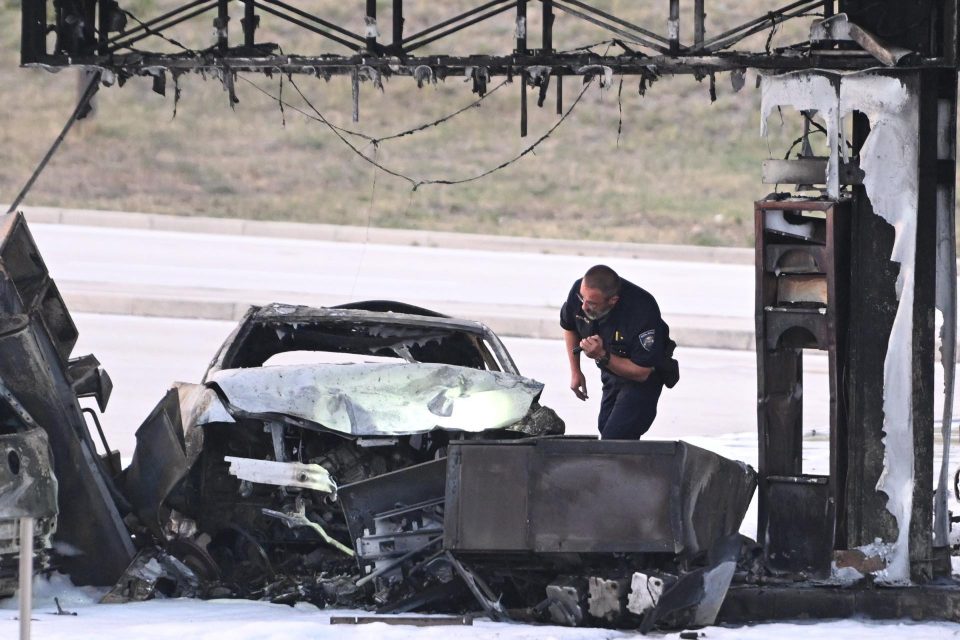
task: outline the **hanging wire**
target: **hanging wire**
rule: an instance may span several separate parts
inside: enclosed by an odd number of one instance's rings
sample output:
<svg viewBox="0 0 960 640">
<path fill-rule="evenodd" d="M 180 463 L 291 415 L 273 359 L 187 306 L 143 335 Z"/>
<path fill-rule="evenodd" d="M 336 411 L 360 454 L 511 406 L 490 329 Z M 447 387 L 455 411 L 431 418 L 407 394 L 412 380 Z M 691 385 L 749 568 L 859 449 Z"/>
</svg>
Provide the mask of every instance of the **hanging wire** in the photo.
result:
<svg viewBox="0 0 960 640">
<path fill-rule="evenodd" d="M 330 126 L 334 127 L 338 131 L 347 135 L 358 137 L 367 141 L 375 146 L 384 142 L 414 134 L 445 123 L 452 119 L 469 110 L 474 108 L 478 108 L 485 99 L 510 81 L 505 79 L 504 81 L 476 100 L 456 111 L 431 122 L 425 123 L 415 127 L 390 135 L 382 137 L 374 137 L 364 133 L 337 126 L 331 123 Z M 290 81 L 293 82 L 291 77 Z"/>
<path fill-rule="evenodd" d="M 558 121 L 539 138 L 514 157 L 478 174 L 463 179 L 447 179 L 415 178 L 385 166 L 376 159 L 365 154 L 346 138 L 349 134 L 329 121 L 324 115 L 307 97 L 293 79 L 289 76 L 288 80 L 312 113 L 308 113 L 287 101 L 283 101 L 285 108 L 293 110 L 315 121 L 322 123 L 333 132 L 336 137 L 356 155 L 366 162 L 387 174 L 408 182 L 415 192 L 419 187 L 426 185 L 454 185 L 468 183 L 481 179 L 508 167 L 532 152 L 553 134 L 573 112 L 593 82 L 592 78 L 584 84 L 583 88 L 575 100 Z M 243 75 L 238 77 L 269 98 L 279 103 L 282 100 Z M 369 136 L 361 136 L 373 143 L 375 139 Z M 389 138 L 399 137 L 408 133 L 402 132 Z M 388 139 L 382 137 L 378 142 Z M 422 130 L 423 126 L 415 129 Z"/>
</svg>

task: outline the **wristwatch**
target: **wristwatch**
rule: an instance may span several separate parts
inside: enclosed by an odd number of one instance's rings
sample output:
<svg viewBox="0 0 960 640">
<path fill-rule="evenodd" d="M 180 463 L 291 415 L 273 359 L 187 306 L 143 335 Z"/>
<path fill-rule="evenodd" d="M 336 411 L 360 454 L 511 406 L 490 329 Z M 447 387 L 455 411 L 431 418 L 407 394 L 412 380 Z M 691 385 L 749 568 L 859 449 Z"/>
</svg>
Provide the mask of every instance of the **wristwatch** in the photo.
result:
<svg viewBox="0 0 960 640">
<path fill-rule="evenodd" d="M 601 357 L 595 360 L 597 367 L 601 369 L 605 369 L 610 361 L 611 355 L 609 351 Z"/>
</svg>

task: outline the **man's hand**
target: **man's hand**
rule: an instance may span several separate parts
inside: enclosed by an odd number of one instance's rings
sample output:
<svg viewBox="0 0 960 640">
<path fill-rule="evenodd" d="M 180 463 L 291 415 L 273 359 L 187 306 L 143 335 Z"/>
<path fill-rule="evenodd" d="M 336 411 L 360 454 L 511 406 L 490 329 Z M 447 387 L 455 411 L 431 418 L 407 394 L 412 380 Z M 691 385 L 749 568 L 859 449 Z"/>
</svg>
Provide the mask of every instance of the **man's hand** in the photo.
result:
<svg viewBox="0 0 960 640">
<path fill-rule="evenodd" d="M 599 336 L 595 335 L 582 339 L 579 346 L 583 349 L 583 353 L 588 357 L 595 360 L 601 357 L 605 354 L 605 349 L 602 340 Z"/>
<path fill-rule="evenodd" d="M 572 376 L 570 388 L 579 399 L 583 401 L 587 400 L 588 396 L 587 394 L 586 381 L 584 374 L 580 371 L 576 371 Z"/>
</svg>

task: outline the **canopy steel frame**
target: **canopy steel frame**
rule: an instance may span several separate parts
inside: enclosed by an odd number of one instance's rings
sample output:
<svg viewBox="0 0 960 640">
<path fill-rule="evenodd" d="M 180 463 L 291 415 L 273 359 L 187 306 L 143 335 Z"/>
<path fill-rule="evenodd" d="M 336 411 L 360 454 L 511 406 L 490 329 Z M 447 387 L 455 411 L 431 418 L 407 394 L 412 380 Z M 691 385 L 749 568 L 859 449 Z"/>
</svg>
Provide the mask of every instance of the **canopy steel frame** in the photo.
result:
<svg viewBox="0 0 960 640">
<path fill-rule="evenodd" d="M 272 71 L 280 68 L 289 73 L 351 74 L 361 65 L 401 74 L 426 64 L 439 76 L 461 73 L 465 68 L 483 66 L 493 75 L 517 75 L 526 66 L 561 67 L 564 74 L 581 75 L 595 72 L 579 68 L 592 65 L 610 67 L 615 73 L 646 75 L 654 64 L 659 72 L 700 74 L 746 66 L 773 69 L 807 68 L 816 65 L 828 68 L 864 68 L 868 63 L 857 56 L 796 57 L 767 52 L 734 52 L 729 49 L 751 35 L 799 15 L 817 11 L 826 16 L 833 15 L 833 0 L 796 0 L 707 40 L 706 35 L 707 0 L 696 0 L 687 17 L 693 26 L 693 42 L 683 43 L 680 37 L 681 13 L 680 0 L 669 0 L 664 21 L 667 35 L 601 9 L 588 0 L 488 0 L 448 18 L 439 19 L 410 35 L 403 34 L 407 11 L 404 0 L 392 0 L 390 43 L 380 42 L 376 0 L 355 3 L 366 27 L 364 34 L 349 30 L 327 17 L 306 11 L 285 0 L 194 0 L 149 19 L 136 19 L 128 30 L 125 17 L 134 17 L 111 0 L 90 0 L 70 5 L 58 5 L 50 24 L 45 0 L 23 0 L 21 63 L 51 68 L 73 66 L 96 67 L 127 75 L 155 74 L 157 69 L 188 70 Z M 516 37 L 513 49 L 491 56 L 411 55 L 510 10 L 516 13 Z M 611 34 L 626 55 L 569 54 L 555 48 L 554 22 L 558 13 L 587 22 Z M 281 43 L 261 43 L 256 39 L 262 13 L 320 37 L 317 42 L 329 44 L 318 52 L 292 52 Z M 144 41 L 166 41 L 165 49 L 180 43 L 171 36 L 172 28 L 215 10 L 215 40 L 207 46 L 173 53 L 146 47 Z M 528 14 L 533 4 L 540 5 L 540 49 L 528 46 Z M 231 42 L 229 28 L 231 3 L 241 5 L 242 44 Z M 46 33 L 57 32 L 56 43 L 49 52 Z M 280 50 L 294 55 L 277 55 Z"/>
</svg>

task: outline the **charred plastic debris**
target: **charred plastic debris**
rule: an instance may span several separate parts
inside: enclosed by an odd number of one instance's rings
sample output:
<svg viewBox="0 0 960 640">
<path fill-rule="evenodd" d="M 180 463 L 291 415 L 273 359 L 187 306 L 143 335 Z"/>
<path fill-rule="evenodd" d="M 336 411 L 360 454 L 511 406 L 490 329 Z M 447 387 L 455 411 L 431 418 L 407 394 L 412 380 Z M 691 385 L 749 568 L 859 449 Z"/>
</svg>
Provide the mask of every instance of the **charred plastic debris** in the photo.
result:
<svg viewBox="0 0 960 640">
<path fill-rule="evenodd" d="M 738 528 L 757 483 L 751 468 L 681 442 L 607 442 L 562 436 L 564 423 L 538 401 L 543 385 L 522 376 L 499 338 L 483 325 L 395 302 L 366 302 L 338 308 L 253 307 L 219 349 L 200 384 L 178 383 L 164 396 L 139 429 L 132 462 L 123 470 L 104 440 L 95 411 L 81 408 L 78 397 L 93 397 L 103 410 L 113 385 L 94 357 L 70 358 L 78 334 L 21 215 L 5 217 L 0 252 L 2 460 L 0 467 L 0 595 L 11 595 L 15 587 L 18 519 L 34 517 L 39 570 L 63 570 L 75 583 L 111 586 L 106 603 L 172 596 L 249 598 L 396 612 L 484 612 L 494 619 L 629 627 L 681 626 L 712 623 L 743 554 Z"/>
</svg>

